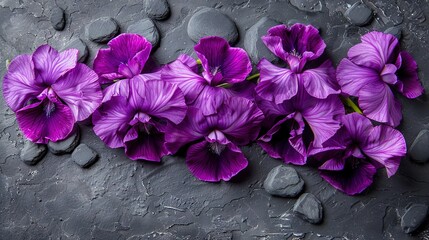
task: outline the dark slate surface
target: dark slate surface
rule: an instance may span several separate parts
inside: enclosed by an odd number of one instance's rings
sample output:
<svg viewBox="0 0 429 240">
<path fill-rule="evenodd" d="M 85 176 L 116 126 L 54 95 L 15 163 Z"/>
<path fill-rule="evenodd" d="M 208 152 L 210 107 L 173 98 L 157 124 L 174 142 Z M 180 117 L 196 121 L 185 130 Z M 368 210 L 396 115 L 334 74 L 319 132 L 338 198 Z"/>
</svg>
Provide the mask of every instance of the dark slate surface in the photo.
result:
<svg viewBox="0 0 429 240">
<path fill-rule="evenodd" d="M 404 158 L 397 174 L 388 180 L 383 170 L 376 175 L 374 184 L 363 195 L 351 197 L 335 190 L 320 178 L 316 170 L 306 167 L 295 167 L 305 182 L 305 192 L 312 193 L 322 202 L 324 219 L 320 225 L 313 225 L 294 215 L 292 210 L 296 200 L 271 196 L 262 187 L 264 179 L 272 168 L 280 162 L 270 158 L 256 145 L 242 148 L 250 161 L 249 167 L 230 182 L 214 184 L 198 181 L 188 171 L 182 157 L 166 157 L 161 164 L 133 161 L 126 158 L 122 149 L 108 150 L 88 126 L 81 124 L 81 142 L 91 146 L 99 155 L 99 162 L 87 169 L 83 169 L 73 162 L 69 153 L 58 157 L 49 152 L 36 166 L 28 166 L 20 160 L 20 151 L 24 142 L 17 128 L 14 115 L 5 105 L 4 100 L 0 96 L 0 239 L 231 239 L 425 239 L 429 234 L 427 221 L 413 236 L 404 233 L 399 222 L 409 203 L 429 204 L 429 164 L 419 164 Z M 400 26 L 402 30 L 401 43 L 415 58 L 420 67 L 420 76 L 427 91 L 429 82 L 429 29 L 428 25 L 429 5 L 425 0 L 408 1 L 402 0 L 395 1 L 385 0 L 363 1 L 375 12 L 374 20 L 363 28 L 352 26 L 344 16 L 345 11 L 357 0 L 320 0 L 322 7 L 321 12 L 304 12 L 293 6 L 286 0 L 268 1 L 244 0 L 203 1 L 169 0 L 171 14 L 168 19 L 156 23 L 161 35 L 160 46 L 153 55 L 161 63 L 172 61 L 181 53 L 192 53 L 194 43 L 187 35 L 188 21 L 198 6 L 212 7 L 230 17 L 237 25 L 239 36 L 236 46 L 243 47 L 244 32 L 265 16 L 281 22 L 287 22 L 291 19 L 301 19 L 319 26 L 327 45 L 327 51 L 336 64 L 352 45 L 358 42 L 361 35 L 372 29 L 383 31 L 391 26 Z M 85 25 L 100 17 L 113 17 L 123 31 L 135 21 L 146 17 L 142 0 L 73 0 L 21 0 L 0 0 L 0 74 L 4 75 L 6 59 L 11 59 L 18 54 L 31 52 L 39 45 L 47 42 L 60 50 L 73 38 L 80 37 L 89 46 L 89 58 L 87 62 L 91 63 L 98 49 L 106 45 L 90 42 L 85 35 Z M 429 128 L 429 100 L 427 94 L 415 100 L 400 99 L 404 107 L 404 120 L 400 128 L 410 146 L 420 131 Z M 67 22 L 65 29 L 58 33 L 50 24 L 50 11 L 55 5 L 65 10 Z"/>
</svg>

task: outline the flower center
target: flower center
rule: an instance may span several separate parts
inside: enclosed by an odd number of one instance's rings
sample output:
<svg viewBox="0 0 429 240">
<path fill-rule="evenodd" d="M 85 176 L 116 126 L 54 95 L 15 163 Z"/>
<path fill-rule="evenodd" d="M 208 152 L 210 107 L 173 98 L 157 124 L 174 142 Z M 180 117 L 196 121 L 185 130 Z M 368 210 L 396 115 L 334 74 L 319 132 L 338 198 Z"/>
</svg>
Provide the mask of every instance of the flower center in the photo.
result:
<svg viewBox="0 0 429 240">
<path fill-rule="evenodd" d="M 293 49 L 293 50 L 289 52 L 289 54 L 296 57 L 300 59 L 302 58 L 302 54 L 295 49 Z"/>
<path fill-rule="evenodd" d="M 222 144 L 217 142 L 212 142 L 214 143 L 210 143 L 210 145 L 208 146 L 210 146 L 209 150 L 213 153 L 217 155 L 220 155 L 222 153 L 226 146 Z"/>
<path fill-rule="evenodd" d="M 47 117 L 50 117 L 53 112 L 55 111 L 56 107 L 55 103 L 52 102 L 48 100 L 46 101 L 48 102 L 43 105 L 43 109 Z"/>
</svg>

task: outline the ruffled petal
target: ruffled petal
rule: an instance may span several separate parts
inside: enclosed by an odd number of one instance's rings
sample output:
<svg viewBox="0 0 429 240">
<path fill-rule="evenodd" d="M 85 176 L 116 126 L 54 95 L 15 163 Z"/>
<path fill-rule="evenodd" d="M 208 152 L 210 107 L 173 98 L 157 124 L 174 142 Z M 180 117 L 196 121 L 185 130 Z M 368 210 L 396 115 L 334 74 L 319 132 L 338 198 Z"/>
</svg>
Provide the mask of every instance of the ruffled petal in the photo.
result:
<svg viewBox="0 0 429 240">
<path fill-rule="evenodd" d="M 351 114 L 344 115 L 341 120 L 343 125 L 343 128 L 348 132 L 343 134 L 348 135 L 354 142 L 359 143 L 363 143 L 365 142 L 368 135 L 369 135 L 373 128 L 373 126 L 370 120 L 364 116 L 360 114 L 356 113 L 349 113 Z"/>
<path fill-rule="evenodd" d="M 192 145 L 188 150 L 186 157 L 186 163 L 192 174 L 202 181 L 215 182 L 222 180 L 228 181 L 242 170 L 247 167 L 248 163 L 247 159 L 238 147 L 231 143 L 222 146 L 223 150 L 217 155 L 212 149 L 211 143 L 204 141 Z"/>
<path fill-rule="evenodd" d="M 151 43 L 144 38 L 144 37 L 137 34 L 127 33 L 123 33 L 114 38 L 106 44 L 112 49 L 112 56 L 117 59 L 121 62 L 127 62 L 132 59 L 137 57 L 141 66 L 144 66 L 150 54 L 152 47 Z"/>
<path fill-rule="evenodd" d="M 109 49 L 99 49 L 93 63 L 93 68 L 96 73 L 100 76 L 100 83 L 102 84 L 113 83 L 114 80 L 123 79 L 124 77 L 123 75 L 118 73 L 118 68 L 121 63 L 120 60 L 115 58 L 112 52 L 112 49 L 108 48 Z"/>
<path fill-rule="evenodd" d="M 287 57 L 290 56 L 284 48 L 284 44 L 283 42 L 284 40 L 286 45 L 290 45 L 290 42 L 288 36 L 287 38 L 288 32 L 287 26 L 283 25 L 278 25 L 273 27 L 268 30 L 267 35 L 263 36 L 262 35 L 262 40 L 269 50 L 275 55 L 285 61 L 287 61 Z"/>
<path fill-rule="evenodd" d="M 330 60 L 326 60 L 323 64 L 316 68 L 312 69 L 305 70 L 300 76 L 306 90 L 310 95 L 316 98 L 323 99 L 327 98 L 330 94 L 336 94 L 340 93 L 338 85 L 335 78 L 335 69 L 332 65 L 332 63 Z"/>
<path fill-rule="evenodd" d="M 116 148 L 125 146 L 123 140 L 128 131 L 130 127 L 128 124 L 133 117 L 133 111 L 130 107 L 126 98 L 121 96 L 115 96 L 108 101 L 102 104 L 98 110 L 94 112 L 92 119 L 94 125 L 93 129 L 97 136 L 99 136 L 104 143 L 108 146 L 112 148 Z"/>
<path fill-rule="evenodd" d="M 396 89 L 403 94 L 406 98 L 414 98 L 418 97 L 423 94 L 424 89 L 421 84 L 418 76 L 417 69 L 417 64 L 410 54 L 404 51 L 400 53 L 400 57 L 402 61 L 401 66 L 396 73 L 399 80 L 396 86 Z"/>
<path fill-rule="evenodd" d="M 76 66 L 78 58 L 78 49 L 69 49 L 59 53 L 55 49 L 48 45 L 42 45 L 36 49 L 32 56 L 32 60 L 34 63 L 34 68 L 37 70 L 42 82 L 47 85 L 52 85 L 58 79 Z"/>
<path fill-rule="evenodd" d="M 108 101 L 114 96 L 122 96 L 128 99 L 130 90 L 129 87 L 129 85 L 130 79 L 122 79 L 124 80 L 120 80 L 111 85 L 107 87 L 103 90 L 103 99 L 102 101 L 103 103 Z"/>
<path fill-rule="evenodd" d="M 190 56 L 185 54 L 180 54 L 177 60 L 181 62 L 190 68 L 193 72 L 198 73 L 198 65 L 196 60 Z"/>
<path fill-rule="evenodd" d="M 87 66 L 79 63 L 75 68 L 59 79 L 51 86 L 55 92 L 70 108 L 76 120 L 77 121 L 81 121 L 89 117 L 100 105 L 103 98 L 97 74 Z"/>
<path fill-rule="evenodd" d="M 354 63 L 358 65 L 368 67 L 378 71 L 379 73 L 383 69 L 385 64 L 392 63 L 396 60 L 396 56 L 399 46 L 397 38 L 390 34 L 386 34 L 381 32 L 374 31 L 364 35 L 361 39 L 362 43 L 356 45 L 351 48 L 348 53 L 348 58 Z"/>
<path fill-rule="evenodd" d="M 128 157 L 133 160 L 144 160 L 151 161 L 160 162 L 162 157 L 170 153 L 169 152 L 164 145 L 164 133 L 161 133 L 154 128 L 153 127 L 149 135 L 143 132 L 138 130 L 139 129 L 135 126 L 129 130 L 124 139 L 125 152 Z"/>
<path fill-rule="evenodd" d="M 403 136 L 399 131 L 392 128 L 392 127 L 381 125 L 373 128 L 371 132 L 367 135 L 367 139 L 365 143 L 361 147 L 362 151 L 369 157 L 374 160 L 386 167 L 388 178 L 395 174 L 399 166 L 401 158 L 405 156 L 407 151 L 406 146 L 405 140 Z"/>
<path fill-rule="evenodd" d="M 21 108 L 25 106 L 34 99 L 46 88 L 35 81 L 34 66 L 30 55 L 20 55 L 15 58 L 10 64 L 6 73 L 4 77 L 3 84 L 3 95 L 6 102 L 12 111 L 16 112 Z"/>
<path fill-rule="evenodd" d="M 338 82 L 341 87 L 342 92 L 352 96 L 357 96 L 361 88 L 369 83 L 380 81 L 380 77 L 378 73 L 374 69 L 366 67 L 359 66 L 354 63 L 348 59 L 343 59 L 340 63 L 337 68 L 337 78 Z"/>
<path fill-rule="evenodd" d="M 216 73 L 222 72 L 223 74 L 221 67 L 228 53 L 228 50 L 230 47 L 227 41 L 220 37 L 215 36 L 206 37 L 201 39 L 197 45 L 195 45 L 194 49 L 199 59 L 201 60 L 202 66 L 204 70 L 203 74 L 205 78 L 209 82 L 211 82 L 213 78 L 218 74 Z"/>
<path fill-rule="evenodd" d="M 273 101 L 277 104 L 281 104 L 284 100 L 288 100 L 295 96 L 298 90 L 298 81 L 297 76 L 293 72 L 288 69 L 278 67 L 272 64 L 266 59 L 262 59 L 258 64 L 258 68 L 260 71 L 260 81 L 255 89 L 257 94 L 262 98 L 269 101 Z"/>
<path fill-rule="evenodd" d="M 229 48 L 226 55 L 224 60 L 221 66 L 221 69 L 223 77 L 222 83 L 236 83 L 244 81 L 249 74 L 252 70 L 252 66 L 248 55 L 243 49 L 239 48 Z"/>
<path fill-rule="evenodd" d="M 382 123 L 386 123 L 391 126 L 395 127 L 398 126 L 402 118 L 401 105 L 394 96 L 389 86 L 384 83 L 378 82 L 374 82 L 364 86 L 359 93 L 358 99 L 359 105 L 363 111 L 366 116 L 371 119 Z"/>
<path fill-rule="evenodd" d="M 68 106 L 63 104 L 59 101 L 54 99 L 51 101 L 46 98 L 42 101 L 31 104 L 17 111 L 16 114 L 18 124 L 25 137 L 36 143 L 41 143 L 45 144 L 49 141 L 55 142 L 66 138 L 70 134 L 73 129 L 75 122 L 72 111 Z"/>
</svg>

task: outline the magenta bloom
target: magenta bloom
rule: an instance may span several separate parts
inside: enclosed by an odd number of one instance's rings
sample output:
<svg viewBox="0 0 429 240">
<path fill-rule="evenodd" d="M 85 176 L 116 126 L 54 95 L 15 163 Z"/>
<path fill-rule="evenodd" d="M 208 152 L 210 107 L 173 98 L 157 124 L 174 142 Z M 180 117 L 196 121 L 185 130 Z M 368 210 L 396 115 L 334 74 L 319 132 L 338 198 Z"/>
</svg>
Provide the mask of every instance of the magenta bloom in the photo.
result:
<svg viewBox="0 0 429 240">
<path fill-rule="evenodd" d="M 203 115 L 202 111 L 191 106 L 184 121 L 177 126 L 170 126 L 167 131 L 170 133 L 166 137 L 166 145 L 173 153 L 186 144 L 191 143 L 186 155 L 186 162 L 191 172 L 200 180 L 213 182 L 222 180 L 227 181 L 247 166 L 247 159 L 240 150 L 239 146 L 245 145 L 256 139 L 258 135 L 261 121 L 263 120 L 263 114 L 252 101 L 239 97 L 233 97 L 220 101 L 214 98 L 207 99 L 207 104 L 213 105 L 217 113 L 207 116 Z"/>
<path fill-rule="evenodd" d="M 74 49 L 67 50 L 60 53 L 48 45 L 42 45 L 36 49 L 32 55 L 19 55 L 12 61 L 4 77 L 3 86 L 3 90 L 4 98 L 9 107 L 16 113 L 18 124 L 25 137 L 36 143 L 48 143 L 48 141 L 58 141 L 67 137 L 72 131 L 76 121 L 81 121 L 89 117 L 101 103 L 102 98 L 102 94 L 97 74 L 85 65 L 77 62 L 78 50 Z"/>
<path fill-rule="evenodd" d="M 281 159 L 286 163 L 291 163 L 297 165 L 302 165 L 306 164 L 309 153 L 314 146 L 320 146 L 327 140 L 333 136 L 340 127 L 339 119 L 344 113 L 344 109 L 342 104 L 337 95 L 333 95 L 329 96 L 325 99 L 318 99 L 307 94 L 300 86 L 300 90 L 296 96 L 289 100 L 279 104 L 264 100 L 258 100 L 258 106 L 264 113 L 269 123 L 268 130 L 263 136 L 259 138 L 258 143 L 271 157 Z"/>
<path fill-rule="evenodd" d="M 182 55 L 175 61 L 165 66 L 161 72 L 161 78 L 166 81 L 176 84 L 181 88 L 185 95 L 187 103 L 198 107 L 200 103 L 197 99 L 203 99 L 207 96 L 220 95 L 251 97 L 252 87 L 252 83 L 246 81 L 246 77 L 250 73 L 252 69 L 250 60 L 247 54 L 243 49 L 231 47 L 225 39 L 215 36 L 202 38 L 198 44 L 194 48 L 198 57 L 201 61 L 203 70 L 200 75 L 198 67 L 194 59 L 186 55 Z"/>
<path fill-rule="evenodd" d="M 265 59 L 261 60 L 258 65 L 260 72 L 260 81 L 255 90 L 260 97 L 269 101 L 273 101 L 277 104 L 281 103 L 285 100 L 289 100 L 297 94 L 299 84 L 303 85 L 308 94 L 316 98 L 325 99 L 331 94 L 337 94 L 340 92 L 335 77 L 335 69 L 329 59 L 320 64 L 313 61 L 310 68 L 308 62 L 319 58 L 322 54 L 326 46 L 319 34 L 318 30 L 311 25 L 295 24 L 289 28 L 284 25 L 280 25 L 273 27 L 268 30 L 268 35 L 262 37 L 265 44 L 274 54 L 289 64 L 290 69 L 277 67 Z"/>
<path fill-rule="evenodd" d="M 329 140 L 324 143 L 322 148 L 314 149 L 314 153 L 319 152 L 315 155 L 317 159 L 323 159 L 323 163 L 319 168 L 322 178 L 338 189 L 350 195 L 354 195 L 360 193 L 372 184 L 374 175 L 379 167 L 386 167 L 388 177 L 394 175 L 398 168 L 402 157 L 406 155 L 406 144 L 403 135 L 397 130 L 385 125 L 373 126 L 369 119 L 357 113 L 354 113 L 343 116 L 342 121 L 343 125 L 339 131 Z"/>
<path fill-rule="evenodd" d="M 164 145 L 164 138 L 166 134 L 165 128 L 167 124 L 178 124 L 184 119 L 187 109 L 185 102 L 184 95 L 178 87 L 162 81 L 145 81 L 141 76 L 137 76 L 131 79 L 122 81 L 123 86 L 128 92 L 124 94 L 125 90 L 104 103 L 93 115 L 94 131 L 109 147 L 114 148 L 124 147 L 126 155 L 133 160 L 142 159 L 152 161 L 160 161 L 161 157 L 171 153 Z"/>
<path fill-rule="evenodd" d="M 402 118 L 401 107 L 400 103 L 396 100 L 392 92 L 391 88 L 393 88 L 408 98 L 415 98 L 421 95 L 424 90 L 419 81 L 417 71 L 417 64 L 408 52 L 400 51 L 398 41 L 393 35 L 379 32 L 370 32 L 361 38 L 362 42 L 352 47 L 348 53 L 348 58 L 342 60 L 339 65 L 337 71 L 337 78 L 343 92 L 349 95 L 358 97 L 359 105 L 367 117 L 378 122 L 385 123 L 395 127 L 399 124 Z"/>
</svg>

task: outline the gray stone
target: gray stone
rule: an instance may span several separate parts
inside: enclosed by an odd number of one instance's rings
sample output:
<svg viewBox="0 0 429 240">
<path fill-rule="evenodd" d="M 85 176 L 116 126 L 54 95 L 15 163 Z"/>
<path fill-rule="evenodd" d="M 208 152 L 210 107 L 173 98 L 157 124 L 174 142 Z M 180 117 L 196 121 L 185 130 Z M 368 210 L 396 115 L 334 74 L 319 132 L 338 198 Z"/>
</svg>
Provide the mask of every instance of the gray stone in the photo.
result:
<svg viewBox="0 0 429 240">
<path fill-rule="evenodd" d="M 291 5 L 302 11 L 311 12 L 320 12 L 322 9 L 322 4 L 320 0 L 290 0 Z"/>
<path fill-rule="evenodd" d="M 406 207 L 406 211 L 404 215 L 402 216 L 401 221 L 401 226 L 404 232 L 407 233 L 411 233 L 418 229 L 421 225 L 426 219 L 428 214 L 428 206 L 423 204 L 411 204 Z"/>
<path fill-rule="evenodd" d="M 94 150 L 90 148 L 85 144 L 81 144 L 75 148 L 71 156 L 74 162 L 83 168 L 86 168 L 90 166 L 95 163 L 98 159 L 98 155 Z"/>
<path fill-rule="evenodd" d="M 127 30 L 128 33 L 135 33 L 140 35 L 144 37 L 151 43 L 153 47 L 157 47 L 159 45 L 160 35 L 159 37 L 159 32 L 157 28 L 152 20 L 148 18 L 147 18 L 135 22 L 128 27 Z"/>
<path fill-rule="evenodd" d="M 116 21 L 112 18 L 108 17 L 102 17 L 95 20 L 88 25 L 86 29 L 86 32 L 88 39 L 94 42 L 99 43 L 105 43 L 112 39 L 114 37 L 119 33 L 119 26 Z"/>
<path fill-rule="evenodd" d="M 42 144 L 37 144 L 32 142 L 28 140 L 25 140 L 23 148 L 21 149 L 20 156 L 21 160 L 25 163 L 29 165 L 34 165 L 36 164 L 46 155 L 47 149 L 46 145 Z"/>
<path fill-rule="evenodd" d="M 285 166 L 283 165 L 279 165 L 271 170 L 268 175 L 264 183 L 264 187 L 267 192 L 271 194 L 276 196 L 287 197 L 295 197 L 303 191 L 304 182 L 297 172 L 294 168 Z"/>
<path fill-rule="evenodd" d="M 63 50 L 70 49 L 77 49 L 79 52 L 78 58 L 79 62 L 85 62 L 88 56 L 88 48 L 85 42 L 83 42 L 80 38 L 76 38 L 68 43 L 64 48 Z"/>
<path fill-rule="evenodd" d="M 77 129 L 67 138 L 61 141 L 54 142 L 50 142 L 48 143 L 48 147 L 49 151 L 56 155 L 60 155 L 68 153 L 71 153 L 76 147 L 79 143 L 80 139 L 80 132 L 79 128 L 75 128 Z"/>
<path fill-rule="evenodd" d="M 244 39 L 244 47 L 247 52 L 253 63 L 257 64 L 261 58 L 265 58 L 271 62 L 276 62 L 280 59 L 274 55 L 266 46 L 263 42 L 261 38 L 262 36 L 267 34 L 268 29 L 281 23 L 266 17 L 263 17 L 250 28 L 246 33 Z"/>
<path fill-rule="evenodd" d="M 351 23 L 357 26 L 363 26 L 371 22 L 371 21 L 373 17 L 373 13 L 371 9 L 365 4 L 359 1 L 355 3 L 348 9 L 346 11 L 344 14 L 345 16 L 349 21 Z"/>
<path fill-rule="evenodd" d="M 321 203 L 313 194 L 309 193 L 303 193 L 298 199 L 295 204 L 293 208 L 293 212 L 303 219 L 313 224 L 317 224 L 321 222 L 323 218 L 323 208 Z"/>
<path fill-rule="evenodd" d="M 54 7 L 51 11 L 50 21 L 54 29 L 58 31 L 62 31 L 64 29 L 65 25 L 65 16 L 64 11 L 63 9 L 58 7 Z"/>
<path fill-rule="evenodd" d="M 388 33 L 394 35 L 398 40 L 401 39 L 402 35 L 402 31 L 401 27 L 393 26 L 395 27 L 390 27 L 385 30 L 384 33 Z"/>
<path fill-rule="evenodd" d="M 204 7 L 194 13 L 194 14 L 190 19 L 188 24 L 187 31 L 189 36 L 194 42 L 198 42 L 202 37 L 209 36 L 218 36 L 224 38 L 231 44 L 235 43 L 238 38 L 238 31 L 236 26 L 234 22 L 227 16 L 219 11 L 212 8 L 208 8 Z"/>
<path fill-rule="evenodd" d="M 170 8 L 167 0 L 145 0 L 144 3 L 144 9 L 146 13 L 149 17 L 154 19 L 157 20 L 162 20 L 168 18 L 170 14 Z"/>
<path fill-rule="evenodd" d="M 421 130 L 418 134 L 414 141 L 409 149 L 409 155 L 413 161 L 417 162 L 418 163 L 425 163 L 429 161 L 429 130 Z"/>
</svg>

